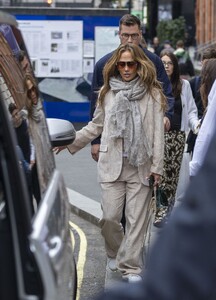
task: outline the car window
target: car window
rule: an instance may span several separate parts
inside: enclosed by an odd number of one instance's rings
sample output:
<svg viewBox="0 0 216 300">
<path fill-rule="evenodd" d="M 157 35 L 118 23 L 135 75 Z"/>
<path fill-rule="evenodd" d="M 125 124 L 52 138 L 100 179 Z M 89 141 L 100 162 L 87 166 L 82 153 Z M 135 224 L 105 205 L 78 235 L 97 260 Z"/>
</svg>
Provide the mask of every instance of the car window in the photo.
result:
<svg viewBox="0 0 216 300">
<path fill-rule="evenodd" d="M 33 73 L 28 55 L 24 45 L 23 39 L 17 28 L 6 24 L 0 24 L 0 91 L 14 129 L 17 140 L 17 150 L 19 159 L 25 174 L 26 182 L 32 203 L 32 209 L 33 213 L 36 211 L 42 197 L 46 190 L 55 167 L 54 159 L 53 155 L 45 117 L 43 108 L 43 104 L 38 87 L 38 83 Z"/>
</svg>

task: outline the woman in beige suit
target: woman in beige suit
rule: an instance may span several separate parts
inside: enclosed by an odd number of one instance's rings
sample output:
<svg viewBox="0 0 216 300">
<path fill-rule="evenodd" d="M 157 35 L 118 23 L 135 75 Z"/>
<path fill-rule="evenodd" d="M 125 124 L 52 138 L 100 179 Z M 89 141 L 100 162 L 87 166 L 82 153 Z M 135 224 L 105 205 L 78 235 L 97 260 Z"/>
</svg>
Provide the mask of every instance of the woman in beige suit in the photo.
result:
<svg viewBox="0 0 216 300">
<path fill-rule="evenodd" d="M 99 93 L 97 104 L 93 120 L 77 132 L 75 142 L 67 147 L 70 152 L 74 154 L 98 136 L 102 134 L 98 167 L 98 177 L 102 191 L 102 205 L 103 215 L 101 221 L 102 234 L 105 240 L 105 246 L 108 258 L 108 265 L 112 271 L 118 270 L 122 273 L 122 277 L 130 282 L 142 280 L 140 274 L 143 268 L 142 253 L 146 223 L 147 210 L 152 196 L 152 190 L 149 186 L 148 178 L 152 175 L 156 186 L 159 182 L 163 167 L 164 131 L 163 120 L 166 103 L 160 83 L 157 81 L 155 67 L 146 56 L 140 47 L 132 44 L 128 44 L 119 46 L 105 66 L 103 71 L 104 79 L 104 84 Z M 125 235 L 120 221 L 122 217 L 124 201 L 126 201 L 125 213 L 126 221 Z M 57 154 L 66 147 L 53 148 Z"/>
</svg>

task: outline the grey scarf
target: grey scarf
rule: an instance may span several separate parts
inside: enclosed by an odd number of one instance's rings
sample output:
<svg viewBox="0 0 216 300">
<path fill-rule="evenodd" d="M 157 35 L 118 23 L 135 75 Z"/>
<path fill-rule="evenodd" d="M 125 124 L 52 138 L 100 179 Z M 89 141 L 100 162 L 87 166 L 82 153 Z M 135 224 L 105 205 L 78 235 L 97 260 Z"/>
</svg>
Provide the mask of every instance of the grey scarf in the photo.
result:
<svg viewBox="0 0 216 300">
<path fill-rule="evenodd" d="M 152 152 L 147 142 L 147 139 L 144 130 L 142 122 L 142 117 L 140 111 L 139 100 L 143 99 L 146 92 L 145 86 L 140 82 L 140 78 L 138 77 L 129 82 L 124 82 L 119 78 L 112 77 L 109 82 L 111 89 L 115 94 L 115 98 L 113 107 L 111 109 L 111 116 L 110 120 L 111 122 L 111 126 L 112 138 L 122 138 L 124 142 L 124 151 L 128 158 L 130 164 L 137 167 L 144 164 L 148 158 L 152 156 Z"/>
</svg>

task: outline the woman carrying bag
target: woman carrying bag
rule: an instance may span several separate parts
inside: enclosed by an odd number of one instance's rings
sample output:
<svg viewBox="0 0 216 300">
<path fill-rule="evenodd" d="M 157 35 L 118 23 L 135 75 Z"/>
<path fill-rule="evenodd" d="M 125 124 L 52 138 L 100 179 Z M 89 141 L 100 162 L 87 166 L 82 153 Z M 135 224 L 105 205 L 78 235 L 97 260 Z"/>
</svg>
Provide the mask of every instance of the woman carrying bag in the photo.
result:
<svg viewBox="0 0 216 300">
<path fill-rule="evenodd" d="M 108 259 L 108 267 L 113 271 L 119 270 L 123 279 L 132 282 L 142 280 L 141 273 L 143 269 L 143 246 L 147 223 L 148 211 L 152 195 L 152 189 L 149 185 L 148 178 L 152 175 L 154 179 L 154 185 L 158 185 L 163 171 L 164 133 L 163 117 L 166 106 L 166 99 L 162 92 L 161 84 L 157 81 L 155 67 L 139 46 L 130 43 L 119 46 L 105 66 L 103 71 L 104 79 L 104 84 L 99 93 L 97 104 L 93 120 L 77 132 L 75 142 L 67 147 L 73 155 L 101 134 L 101 141 L 98 165 L 98 176 L 102 193 L 102 207 L 103 215 L 100 221 L 101 232 L 105 240 L 105 246 Z M 124 233 L 121 221 L 125 201 L 126 201 L 125 210 L 126 225 Z M 66 147 L 54 148 L 57 154 Z"/>
</svg>

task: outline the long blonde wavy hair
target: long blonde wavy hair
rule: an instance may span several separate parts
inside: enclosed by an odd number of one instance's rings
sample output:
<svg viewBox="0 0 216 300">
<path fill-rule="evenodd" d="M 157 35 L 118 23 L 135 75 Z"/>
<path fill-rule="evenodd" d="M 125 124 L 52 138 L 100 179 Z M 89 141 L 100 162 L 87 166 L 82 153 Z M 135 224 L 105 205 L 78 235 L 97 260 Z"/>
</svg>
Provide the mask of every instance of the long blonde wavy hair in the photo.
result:
<svg viewBox="0 0 216 300">
<path fill-rule="evenodd" d="M 114 52 L 112 56 L 105 65 L 103 70 L 104 84 L 100 90 L 97 102 L 100 105 L 102 105 L 106 94 L 110 89 L 109 81 L 111 77 L 119 77 L 119 72 L 117 68 L 117 62 L 119 61 L 122 54 L 127 51 L 131 52 L 132 59 L 138 63 L 137 68 L 137 74 L 146 87 L 148 93 L 155 99 L 155 88 L 159 91 L 161 98 L 161 107 L 164 111 L 167 107 L 167 101 L 165 96 L 163 92 L 161 83 L 157 80 L 156 71 L 154 64 L 151 61 L 145 54 L 142 48 L 134 44 L 128 44 L 121 44 Z"/>
</svg>

